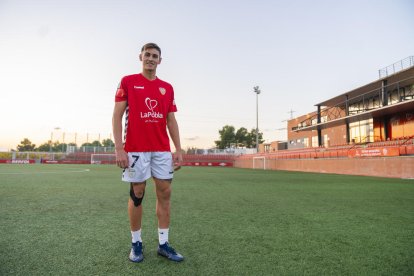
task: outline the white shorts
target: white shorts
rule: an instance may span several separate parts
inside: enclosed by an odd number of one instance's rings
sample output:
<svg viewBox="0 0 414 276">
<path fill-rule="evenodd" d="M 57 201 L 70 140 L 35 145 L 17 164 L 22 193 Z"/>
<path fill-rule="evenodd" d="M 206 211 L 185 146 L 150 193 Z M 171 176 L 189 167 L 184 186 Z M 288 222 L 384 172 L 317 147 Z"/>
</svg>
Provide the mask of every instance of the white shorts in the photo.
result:
<svg viewBox="0 0 414 276">
<path fill-rule="evenodd" d="M 143 182 L 152 177 L 165 180 L 173 178 L 174 167 L 171 152 L 128 152 L 129 163 L 129 167 L 125 169 L 122 175 L 122 180 L 126 182 Z"/>
</svg>

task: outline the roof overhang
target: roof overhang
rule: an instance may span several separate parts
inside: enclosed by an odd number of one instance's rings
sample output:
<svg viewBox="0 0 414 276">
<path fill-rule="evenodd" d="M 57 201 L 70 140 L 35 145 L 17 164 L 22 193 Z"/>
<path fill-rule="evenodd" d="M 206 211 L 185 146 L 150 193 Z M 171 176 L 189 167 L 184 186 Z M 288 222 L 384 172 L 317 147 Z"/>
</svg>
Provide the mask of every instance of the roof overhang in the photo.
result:
<svg viewBox="0 0 414 276">
<path fill-rule="evenodd" d="M 372 118 L 381 117 L 397 113 L 410 111 L 414 112 L 414 99 L 410 99 L 412 100 L 407 100 L 402 102 L 391 105 L 381 107 L 374 110 L 363 112 L 353 115 L 343 117 L 326 122 L 300 128 L 293 131 L 295 132 L 306 131 L 319 129 L 323 129 L 328 127 L 332 127 L 345 124 L 368 119 Z"/>
<path fill-rule="evenodd" d="M 414 70 L 414 66 L 413 66 L 394 74 L 381 79 L 377 80 L 365 85 L 342 94 L 317 104 L 314 106 L 334 106 L 343 105 L 347 99 L 352 99 L 361 95 L 361 94 L 365 94 L 367 97 L 369 93 L 376 94 L 378 90 L 382 88 L 384 80 L 388 82 L 387 83 L 386 89 L 389 90 L 393 89 L 397 86 L 403 86 L 409 84 L 413 82 Z"/>
</svg>

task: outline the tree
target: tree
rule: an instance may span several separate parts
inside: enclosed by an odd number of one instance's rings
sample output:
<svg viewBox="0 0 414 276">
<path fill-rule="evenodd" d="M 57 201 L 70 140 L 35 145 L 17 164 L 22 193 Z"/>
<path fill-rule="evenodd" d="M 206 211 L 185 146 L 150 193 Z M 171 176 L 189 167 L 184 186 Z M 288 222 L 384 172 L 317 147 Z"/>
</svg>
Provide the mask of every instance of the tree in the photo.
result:
<svg viewBox="0 0 414 276">
<path fill-rule="evenodd" d="M 93 141 L 92 143 L 86 142 L 88 143 L 84 143 L 80 146 L 85 147 L 102 147 L 102 144 L 97 140 Z"/>
<path fill-rule="evenodd" d="M 92 143 L 88 142 L 84 143 L 80 146 L 83 147 L 88 147 L 93 146 Z"/>
<path fill-rule="evenodd" d="M 102 147 L 102 145 L 100 141 L 96 140 L 92 142 L 91 145 L 95 147 Z"/>
<path fill-rule="evenodd" d="M 113 147 L 115 146 L 113 141 L 110 139 L 105 139 L 102 141 L 102 145 L 105 147 Z"/>
<path fill-rule="evenodd" d="M 68 144 L 63 143 L 59 143 L 58 141 L 51 144 L 52 147 L 51 148 L 53 152 L 62 152 L 66 151 L 67 145 Z"/>
<path fill-rule="evenodd" d="M 50 140 L 46 143 L 41 144 L 37 149 L 36 147 L 36 151 L 41 152 L 46 152 L 50 151 L 51 147 L 50 148 L 51 144 L 51 141 Z"/>
<path fill-rule="evenodd" d="M 241 129 L 238 129 L 235 135 L 236 143 L 237 143 L 237 147 L 242 146 L 242 147 L 245 146 L 247 147 L 249 134 L 247 129 L 243 127 L 239 128 Z"/>
<path fill-rule="evenodd" d="M 243 146 L 241 147 L 256 148 L 256 130 L 252 129 L 249 133 L 246 128 L 242 127 L 235 132 L 235 128 L 233 126 L 225 125 L 219 132 L 220 136 L 220 140 L 215 141 L 217 148 L 224 149 L 234 145 L 237 147 Z M 259 144 L 264 142 L 263 137 L 263 133 L 259 132 L 258 141 L 259 139 Z"/>
<path fill-rule="evenodd" d="M 197 150 L 198 149 L 194 147 L 190 147 L 192 148 L 189 148 L 186 150 L 186 154 L 195 154 Z"/>
<path fill-rule="evenodd" d="M 248 136 L 248 147 L 252 148 L 256 148 L 256 129 L 252 129 Z M 263 137 L 263 133 L 259 132 L 258 139 L 259 144 L 263 143 L 264 142 Z"/>
<path fill-rule="evenodd" d="M 17 150 L 21 152 L 24 151 L 34 151 L 36 145 L 31 142 L 28 138 L 24 138 L 20 143 L 21 144 L 17 145 Z"/>
<path fill-rule="evenodd" d="M 64 143 L 60 143 L 59 146 L 59 150 L 56 151 L 60 152 L 66 152 L 68 147 L 68 144 Z"/>
<path fill-rule="evenodd" d="M 235 143 L 236 139 L 235 133 L 235 129 L 234 127 L 229 125 L 225 125 L 222 129 L 223 130 L 219 130 L 220 138 L 220 140 L 215 141 L 216 145 L 219 149 L 223 149 L 230 146 L 230 144 Z"/>
</svg>

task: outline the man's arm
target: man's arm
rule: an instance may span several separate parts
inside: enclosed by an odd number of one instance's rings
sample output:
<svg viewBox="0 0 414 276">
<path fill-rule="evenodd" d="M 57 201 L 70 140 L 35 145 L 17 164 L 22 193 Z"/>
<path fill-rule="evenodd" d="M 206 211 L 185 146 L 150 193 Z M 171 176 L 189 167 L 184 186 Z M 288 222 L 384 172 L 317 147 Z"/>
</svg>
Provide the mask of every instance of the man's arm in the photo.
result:
<svg viewBox="0 0 414 276">
<path fill-rule="evenodd" d="M 115 146 L 116 160 L 117 165 L 122 168 L 127 168 L 128 166 L 128 157 L 123 147 L 122 134 L 122 119 L 127 106 L 127 102 L 126 101 L 123 101 L 119 102 L 115 102 L 115 103 L 112 120 L 113 133 Z"/>
<path fill-rule="evenodd" d="M 182 163 L 183 160 L 182 157 L 180 138 L 178 123 L 177 122 L 175 116 L 173 112 L 169 112 L 167 118 L 167 126 L 171 139 L 172 140 L 176 150 L 176 154 L 178 163 Z"/>
</svg>

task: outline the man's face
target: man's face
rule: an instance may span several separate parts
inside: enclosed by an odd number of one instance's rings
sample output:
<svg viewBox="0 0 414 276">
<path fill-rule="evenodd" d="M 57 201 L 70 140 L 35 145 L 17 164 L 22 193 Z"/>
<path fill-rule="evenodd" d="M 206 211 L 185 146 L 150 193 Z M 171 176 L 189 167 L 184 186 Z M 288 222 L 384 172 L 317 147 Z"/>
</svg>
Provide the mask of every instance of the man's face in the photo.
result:
<svg viewBox="0 0 414 276">
<path fill-rule="evenodd" d="M 160 54 L 155 48 L 151 48 L 144 50 L 140 55 L 140 61 L 142 61 L 143 66 L 143 70 L 153 71 L 156 70 L 157 66 L 157 65 L 161 63 L 161 59 Z"/>
</svg>

